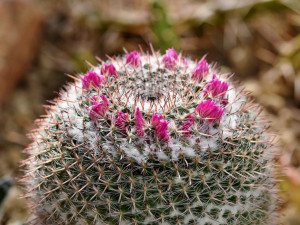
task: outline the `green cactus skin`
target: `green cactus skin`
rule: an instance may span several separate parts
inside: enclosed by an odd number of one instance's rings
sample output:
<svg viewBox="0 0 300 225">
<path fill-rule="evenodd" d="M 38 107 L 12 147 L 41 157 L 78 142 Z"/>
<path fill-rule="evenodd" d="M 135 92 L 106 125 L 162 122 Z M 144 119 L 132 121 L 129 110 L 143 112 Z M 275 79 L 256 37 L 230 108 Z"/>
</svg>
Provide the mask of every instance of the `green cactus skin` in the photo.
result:
<svg viewBox="0 0 300 225">
<path fill-rule="evenodd" d="M 66 86 L 60 93 L 51 106 L 46 107 L 47 115 L 37 121 L 38 128 L 31 133 L 33 142 L 26 150 L 30 157 L 23 162 L 27 168 L 24 180 L 27 192 L 26 196 L 31 200 L 33 216 L 27 224 L 110 224 L 147 224 L 151 225 L 162 224 L 199 224 L 203 225 L 224 224 L 272 224 L 276 218 L 276 180 L 272 174 L 273 160 L 272 145 L 266 133 L 268 123 L 260 115 L 260 108 L 251 101 L 243 90 L 232 83 L 228 74 L 222 74 L 214 67 L 209 64 L 206 72 L 195 70 L 197 63 L 179 56 L 162 55 L 153 51 L 152 55 L 143 53 L 132 62 L 124 56 L 111 58 L 105 63 L 99 59 L 99 66 L 92 66 L 91 71 L 101 74 L 106 78 L 106 83 L 97 86 L 92 82 L 88 88 L 84 88 L 82 83 L 78 77 L 74 77 L 75 82 Z M 213 123 L 207 118 L 201 117 L 195 110 L 200 103 L 211 98 L 224 111 L 222 118 Z M 229 87 L 221 97 L 205 94 L 205 88 L 209 81 L 216 78 L 227 83 Z M 150 121 L 154 113 L 163 116 L 164 120 L 169 122 L 167 129 L 168 140 L 163 140 Z M 91 116 L 93 101 L 98 101 L 103 94 L 107 97 L 109 104 L 105 114 L 94 119 Z M 135 114 L 138 106 L 144 120 L 144 136 L 137 136 Z M 118 112 L 128 113 L 128 118 L 124 123 L 125 132 L 115 125 Z M 182 126 L 190 114 L 195 118 L 187 135 Z M 109 63 L 114 64 L 117 74 L 104 73 L 101 68 Z M 168 64 L 168 58 L 174 65 Z"/>
</svg>

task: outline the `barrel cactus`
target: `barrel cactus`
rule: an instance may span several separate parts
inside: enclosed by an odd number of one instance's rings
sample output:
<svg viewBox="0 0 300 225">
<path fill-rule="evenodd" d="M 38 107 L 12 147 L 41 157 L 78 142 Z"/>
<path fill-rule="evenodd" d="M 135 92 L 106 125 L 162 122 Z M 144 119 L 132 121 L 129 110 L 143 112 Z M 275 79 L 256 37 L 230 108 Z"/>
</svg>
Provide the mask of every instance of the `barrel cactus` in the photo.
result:
<svg viewBox="0 0 300 225">
<path fill-rule="evenodd" d="M 213 65 L 209 65 L 205 58 L 195 62 L 172 49 L 168 49 L 164 55 L 152 50 L 152 54 L 134 51 L 118 57 L 108 57 L 107 61 L 98 60 L 100 65 L 92 66 L 87 73 L 73 77 L 75 82 L 67 85 L 53 102 L 51 106 L 46 107 L 47 114 L 37 121 L 38 128 L 31 133 L 33 142 L 26 150 L 29 156 L 24 162 L 26 173 L 24 181 L 32 207 L 32 217 L 29 224 L 152 224 L 199 224 L 203 225 L 218 224 L 269 224 L 276 218 L 276 180 L 273 175 L 273 157 L 271 140 L 266 133 L 268 124 L 260 115 L 260 108 L 248 98 L 246 93 L 232 81 L 230 74 L 223 74 Z"/>
</svg>

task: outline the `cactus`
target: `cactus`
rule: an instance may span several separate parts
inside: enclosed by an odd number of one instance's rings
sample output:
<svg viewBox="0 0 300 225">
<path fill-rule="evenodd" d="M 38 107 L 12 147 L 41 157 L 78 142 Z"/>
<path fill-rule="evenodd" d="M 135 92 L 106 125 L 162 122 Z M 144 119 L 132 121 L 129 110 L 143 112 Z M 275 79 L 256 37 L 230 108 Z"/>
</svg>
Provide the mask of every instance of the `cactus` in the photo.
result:
<svg viewBox="0 0 300 225">
<path fill-rule="evenodd" d="M 67 85 L 51 105 L 46 107 L 47 115 L 37 121 L 39 127 L 31 133 L 33 142 L 26 150 L 30 157 L 23 162 L 27 169 L 24 179 L 28 197 L 31 201 L 33 216 L 28 224 L 171 224 L 199 224 L 203 225 L 218 224 L 267 224 L 276 218 L 276 180 L 272 169 L 273 163 L 272 143 L 266 132 L 268 124 L 260 114 L 260 108 L 251 101 L 243 90 L 232 82 L 230 74 L 221 74 L 215 66 L 208 64 L 204 57 L 198 62 L 184 57 L 173 49 L 168 49 L 164 56 L 152 49 L 152 54 L 134 51 L 120 57 L 114 57 L 105 62 L 99 59 L 100 65 L 92 67 L 86 74 L 74 78 L 75 82 Z"/>
</svg>

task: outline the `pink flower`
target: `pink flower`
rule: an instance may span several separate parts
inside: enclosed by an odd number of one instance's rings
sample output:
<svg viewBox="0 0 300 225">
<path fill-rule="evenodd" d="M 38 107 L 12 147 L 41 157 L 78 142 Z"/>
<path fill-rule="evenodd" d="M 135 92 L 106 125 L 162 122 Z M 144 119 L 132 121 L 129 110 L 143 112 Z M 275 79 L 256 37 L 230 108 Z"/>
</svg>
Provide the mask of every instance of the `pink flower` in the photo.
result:
<svg viewBox="0 0 300 225">
<path fill-rule="evenodd" d="M 97 96 L 93 96 L 92 98 L 93 102 L 98 101 L 99 97 Z"/>
<path fill-rule="evenodd" d="M 159 121 L 164 119 L 162 115 L 158 115 L 154 113 L 151 120 L 151 124 L 154 128 L 155 130 L 159 125 L 160 123 L 161 122 Z"/>
<path fill-rule="evenodd" d="M 167 50 L 165 55 L 163 56 L 162 63 L 164 63 L 164 66 L 169 69 L 173 69 L 175 66 L 177 62 L 178 56 L 178 55 L 174 48 Z"/>
<path fill-rule="evenodd" d="M 138 136 L 142 137 L 146 134 L 145 133 L 143 128 L 145 123 L 142 115 L 138 107 L 137 108 L 135 114 L 135 132 Z"/>
<path fill-rule="evenodd" d="M 119 112 L 115 123 L 115 126 L 119 129 L 124 133 L 126 133 L 126 122 L 127 122 L 129 118 L 128 113 Z"/>
<path fill-rule="evenodd" d="M 165 121 L 161 115 L 157 115 L 154 113 L 151 120 L 151 124 L 153 127 L 155 131 L 155 136 L 159 139 L 164 142 L 168 142 L 170 140 L 169 131 L 168 133 L 168 128 L 169 122 Z"/>
<path fill-rule="evenodd" d="M 158 139 L 159 139 L 166 143 L 167 142 L 170 140 L 168 129 L 169 122 L 165 121 L 166 120 L 161 120 L 159 125 L 156 131 L 156 135 Z"/>
<path fill-rule="evenodd" d="M 95 72 L 89 72 L 85 74 L 84 77 L 82 77 L 80 78 L 82 83 L 82 87 L 85 89 L 88 89 L 90 87 L 91 83 L 97 87 L 99 87 L 106 82 L 106 81 L 105 77 L 100 75 Z"/>
<path fill-rule="evenodd" d="M 133 51 L 131 52 L 126 54 L 126 63 L 128 63 L 134 66 L 139 66 L 141 63 L 140 55 L 137 51 Z"/>
<path fill-rule="evenodd" d="M 166 54 L 175 59 L 176 61 L 178 59 L 178 55 L 175 49 L 173 48 L 166 50 Z"/>
<path fill-rule="evenodd" d="M 192 79 L 199 82 L 206 76 L 209 70 L 207 62 L 205 59 L 202 59 L 193 70 L 192 73 Z"/>
<path fill-rule="evenodd" d="M 209 123 L 215 123 L 221 119 L 224 112 L 225 108 L 220 107 L 216 105 L 215 106 L 215 101 L 211 101 L 211 99 L 203 101 L 202 101 L 195 109 L 202 119 L 206 119 Z"/>
<path fill-rule="evenodd" d="M 204 91 L 206 94 L 210 94 L 209 93 L 214 97 L 220 97 L 218 98 L 223 99 L 228 89 L 228 84 L 217 79 L 212 79 L 205 87 Z"/>
<path fill-rule="evenodd" d="M 93 120 L 97 120 L 99 116 L 100 117 L 104 117 L 106 113 L 107 109 L 108 111 L 109 102 L 105 95 L 101 95 L 102 103 L 100 103 L 96 101 L 93 102 L 93 106 L 92 106 L 90 111 L 90 115 Z"/>
<path fill-rule="evenodd" d="M 119 74 L 113 64 L 104 64 L 103 66 L 102 64 L 101 70 L 101 74 L 103 75 L 110 76 L 116 78 L 120 77 L 119 76 Z"/>
<path fill-rule="evenodd" d="M 191 136 L 190 131 L 192 130 L 188 129 L 193 125 L 195 120 L 194 117 L 195 116 L 193 116 L 189 114 L 189 115 L 185 117 L 185 122 L 183 122 L 180 128 L 180 130 L 184 131 L 183 136 Z"/>
</svg>

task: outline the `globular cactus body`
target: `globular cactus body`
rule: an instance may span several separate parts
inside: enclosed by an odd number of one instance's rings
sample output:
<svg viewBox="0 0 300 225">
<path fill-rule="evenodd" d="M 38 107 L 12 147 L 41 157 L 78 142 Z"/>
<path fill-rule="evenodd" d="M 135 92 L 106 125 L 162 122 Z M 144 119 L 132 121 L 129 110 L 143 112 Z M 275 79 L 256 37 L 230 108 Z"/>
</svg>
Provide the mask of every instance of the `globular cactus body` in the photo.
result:
<svg viewBox="0 0 300 225">
<path fill-rule="evenodd" d="M 58 98 L 47 109 L 47 115 L 38 122 L 39 128 L 32 133 L 33 143 L 26 149 L 30 156 L 25 162 L 28 169 L 24 179 L 33 207 L 34 218 L 30 223 L 45 224 L 189 224 L 268 224 L 274 217 L 275 201 L 273 192 L 275 181 L 271 174 L 272 156 L 270 149 L 271 145 L 265 131 L 268 124 L 259 116 L 259 110 L 245 95 L 244 91 L 234 85 L 227 74 L 221 74 L 204 59 L 195 62 L 185 58 L 173 49 L 169 49 L 163 57 L 158 53 L 147 54 L 134 51 L 121 57 L 113 58 L 94 67 L 87 73 L 61 91 Z"/>
</svg>

